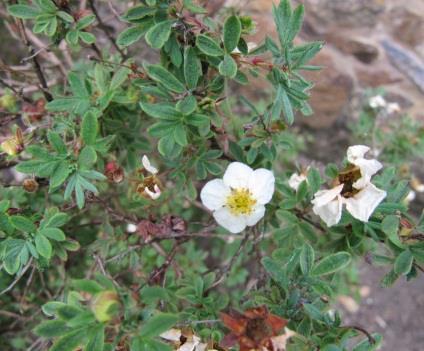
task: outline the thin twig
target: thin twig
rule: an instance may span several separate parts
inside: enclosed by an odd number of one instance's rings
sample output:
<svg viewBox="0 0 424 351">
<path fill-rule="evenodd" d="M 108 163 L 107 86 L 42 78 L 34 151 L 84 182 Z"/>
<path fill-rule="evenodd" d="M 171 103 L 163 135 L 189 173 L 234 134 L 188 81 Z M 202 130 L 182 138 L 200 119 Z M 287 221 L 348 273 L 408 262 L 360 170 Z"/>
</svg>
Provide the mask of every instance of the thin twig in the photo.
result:
<svg viewBox="0 0 424 351">
<path fill-rule="evenodd" d="M 35 51 L 31 43 L 28 38 L 23 21 L 22 19 L 17 19 L 18 26 L 21 37 L 24 43 L 28 50 L 30 56 L 32 56 L 31 60 L 33 64 L 36 74 L 41 85 L 43 94 L 47 101 L 51 101 L 54 99 L 48 89 L 47 81 L 41 68 L 41 66 L 36 55 L 34 57 Z"/>
<path fill-rule="evenodd" d="M 20 280 L 26 272 L 30 267 L 33 261 L 32 257 L 27 264 L 23 269 L 22 271 L 7 288 L 0 292 L 0 296 L 4 295 L 5 294 L 11 290 Z"/>
<path fill-rule="evenodd" d="M 106 35 L 111 43 L 120 54 L 125 61 L 126 57 L 126 56 L 124 52 L 117 44 L 115 39 L 110 32 L 109 28 L 103 21 L 101 17 L 98 12 L 94 2 L 94 0 L 88 0 L 89 5 L 98 22 L 99 26 Z"/>
</svg>

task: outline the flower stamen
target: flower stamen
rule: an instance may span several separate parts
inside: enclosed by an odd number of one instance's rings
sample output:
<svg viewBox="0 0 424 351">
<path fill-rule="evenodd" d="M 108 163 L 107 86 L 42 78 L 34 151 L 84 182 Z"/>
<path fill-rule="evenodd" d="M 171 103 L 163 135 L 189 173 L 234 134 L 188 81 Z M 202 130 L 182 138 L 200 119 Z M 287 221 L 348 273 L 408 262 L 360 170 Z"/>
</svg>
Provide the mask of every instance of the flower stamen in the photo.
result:
<svg viewBox="0 0 424 351">
<path fill-rule="evenodd" d="M 252 213 L 254 206 L 257 202 L 249 190 L 245 188 L 241 188 L 239 189 L 232 189 L 230 194 L 227 198 L 226 204 L 230 211 L 235 215 L 247 215 Z"/>
</svg>

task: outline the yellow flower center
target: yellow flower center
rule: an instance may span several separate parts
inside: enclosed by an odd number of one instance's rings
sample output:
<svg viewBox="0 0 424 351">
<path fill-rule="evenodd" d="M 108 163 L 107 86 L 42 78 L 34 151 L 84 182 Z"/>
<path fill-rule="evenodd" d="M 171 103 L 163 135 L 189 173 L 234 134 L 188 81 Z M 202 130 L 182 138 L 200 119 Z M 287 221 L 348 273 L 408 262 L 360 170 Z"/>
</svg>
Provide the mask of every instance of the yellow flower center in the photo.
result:
<svg viewBox="0 0 424 351">
<path fill-rule="evenodd" d="M 249 190 L 244 188 L 239 189 L 232 189 L 230 194 L 227 198 L 226 204 L 232 214 L 237 215 L 246 215 L 250 214 L 253 210 L 256 201 L 253 197 Z"/>
</svg>

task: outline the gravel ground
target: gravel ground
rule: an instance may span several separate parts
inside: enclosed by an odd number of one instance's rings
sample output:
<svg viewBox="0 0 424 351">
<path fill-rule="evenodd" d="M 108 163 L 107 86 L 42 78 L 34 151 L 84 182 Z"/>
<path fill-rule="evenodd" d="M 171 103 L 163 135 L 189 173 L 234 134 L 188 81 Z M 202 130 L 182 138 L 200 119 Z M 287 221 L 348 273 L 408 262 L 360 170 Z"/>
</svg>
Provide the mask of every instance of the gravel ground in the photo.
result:
<svg viewBox="0 0 424 351">
<path fill-rule="evenodd" d="M 424 279 L 422 275 L 412 281 L 408 282 L 404 279 L 400 279 L 390 288 L 382 288 L 379 283 L 381 278 L 384 274 L 386 270 L 380 268 L 364 265 L 360 271 L 362 290 L 365 294 L 358 306 L 350 306 L 358 309 L 354 312 L 345 310 L 345 314 L 343 319 L 346 324 L 350 324 L 361 325 L 371 332 L 377 332 L 383 335 L 383 343 L 380 350 L 387 351 L 424 351 L 424 334 L 423 330 L 424 320 Z"/>
</svg>

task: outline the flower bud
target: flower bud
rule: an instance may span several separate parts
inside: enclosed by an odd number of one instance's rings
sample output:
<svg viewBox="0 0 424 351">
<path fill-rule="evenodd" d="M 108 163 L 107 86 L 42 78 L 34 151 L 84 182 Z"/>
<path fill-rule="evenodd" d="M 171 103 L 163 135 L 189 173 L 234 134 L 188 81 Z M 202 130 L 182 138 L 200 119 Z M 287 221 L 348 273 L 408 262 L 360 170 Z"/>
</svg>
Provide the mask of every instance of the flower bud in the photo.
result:
<svg viewBox="0 0 424 351">
<path fill-rule="evenodd" d="M 120 183 L 124 180 L 125 174 L 123 169 L 119 165 L 112 161 L 113 162 L 108 162 L 105 167 L 105 171 L 104 173 L 108 180 L 115 183 Z"/>
<path fill-rule="evenodd" d="M 24 180 L 22 185 L 23 185 L 24 190 L 27 192 L 32 193 L 37 191 L 39 186 L 38 182 L 34 179 L 30 178 L 28 178 Z"/>
<path fill-rule="evenodd" d="M 24 144 L 22 132 L 20 128 L 17 128 L 17 129 L 14 136 L 6 140 L 0 144 L 1 149 L 6 153 L 11 156 L 14 156 L 20 153 L 24 150 Z"/>
<path fill-rule="evenodd" d="M 96 318 L 100 322 L 107 322 L 111 320 L 116 314 L 118 310 L 119 304 L 119 296 L 115 291 L 111 290 L 107 290 L 99 293 L 95 296 L 92 305 L 92 310 Z"/>
<path fill-rule="evenodd" d="M 16 99 L 14 95 L 8 93 L 0 97 L 0 106 L 9 111 L 14 110 L 16 107 Z"/>
</svg>

